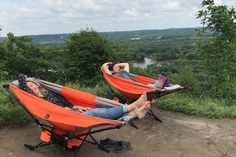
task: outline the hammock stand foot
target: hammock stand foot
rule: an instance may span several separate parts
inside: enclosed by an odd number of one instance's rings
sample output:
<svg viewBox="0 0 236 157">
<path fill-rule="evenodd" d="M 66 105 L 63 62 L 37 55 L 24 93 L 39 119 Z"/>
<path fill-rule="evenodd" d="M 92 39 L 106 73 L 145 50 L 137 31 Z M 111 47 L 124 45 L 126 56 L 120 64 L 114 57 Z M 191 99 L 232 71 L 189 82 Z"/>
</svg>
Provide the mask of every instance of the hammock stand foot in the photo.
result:
<svg viewBox="0 0 236 157">
<path fill-rule="evenodd" d="M 38 148 L 39 148 L 53 144 L 51 142 L 47 143 L 43 142 L 40 142 L 40 143 L 34 146 L 33 145 L 25 144 L 24 143 L 24 147 L 28 148 L 31 152 L 32 151 Z"/>
<path fill-rule="evenodd" d="M 129 122 L 130 125 L 136 129 L 138 129 L 138 126 L 134 123 L 134 119 L 131 119 Z"/>
<path fill-rule="evenodd" d="M 157 121 L 161 123 L 164 122 L 162 120 L 155 115 L 151 109 L 150 108 L 148 114 L 151 116 Z"/>
</svg>

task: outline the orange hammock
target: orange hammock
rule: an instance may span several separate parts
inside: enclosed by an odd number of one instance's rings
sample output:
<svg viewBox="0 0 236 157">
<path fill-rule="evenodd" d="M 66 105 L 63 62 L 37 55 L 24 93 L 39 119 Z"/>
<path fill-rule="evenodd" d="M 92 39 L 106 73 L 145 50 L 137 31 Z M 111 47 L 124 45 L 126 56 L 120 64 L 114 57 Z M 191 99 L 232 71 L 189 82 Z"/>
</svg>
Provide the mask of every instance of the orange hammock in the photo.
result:
<svg viewBox="0 0 236 157">
<path fill-rule="evenodd" d="M 24 145 L 31 150 L 51 144 L 56 144 L 62 146 L 64 150 L 74 148 L 79 148 L 84 142 L 88 142 L 85 137 L 90 136 L 94 142 L 89 141 L 89 143 L 97 144 L 100 148 L 101 147 L 98 143 L 92 136 L 93 133 L 119 128 L 126 123 L 124 121 L 112 120 L 94 117 L 79 113 L 57 105 L 35 96 L 24 91 L 20 89 L 15 85 L 11 84 L 3 85 L 17 101 L 30 115 L 37 124 L 41 129 L 41 137 L 42 142 L 35 146 L 28 145 Z M 111 100 L 100 97 L 84 92 L 67 87 L 62 86 L 42 80 L 37 79 L 35 80 L 45 88 L 52 91 L 60 93 L 62 95 L 70 102 L 74 105 L 78 105 L 83 106 L 94 108 L 99 107 L 113 107 L 117 105 L 123 105 Z M 105 148 L 101 148 L 106 151 L 108 151 Z M 97 129 L 93 131 L 94 127 Z"/>
<path fill-rule="evenodd" d="M 101 70 L 105 79 L 108 84 L 112 86 L 118 90 L 129 100 L 135 100 L 138 98 L 139 98 L 142 93 L 146 92 L 150 95 L 150 99 L 157 98 L 177 91 L 183 89 L 183 87 L 181 87 L 170 90 L 161 89 L 155 88 L 148 86 L 148 84 L 154 84 L 157 80 L 150 78 L 138 75 L 132 74 L 130 75 L 133 75 L 134 80 L 130 80 L 119 77 L 106 73 L 102 66 L 101 69 Z"/>
</svg>

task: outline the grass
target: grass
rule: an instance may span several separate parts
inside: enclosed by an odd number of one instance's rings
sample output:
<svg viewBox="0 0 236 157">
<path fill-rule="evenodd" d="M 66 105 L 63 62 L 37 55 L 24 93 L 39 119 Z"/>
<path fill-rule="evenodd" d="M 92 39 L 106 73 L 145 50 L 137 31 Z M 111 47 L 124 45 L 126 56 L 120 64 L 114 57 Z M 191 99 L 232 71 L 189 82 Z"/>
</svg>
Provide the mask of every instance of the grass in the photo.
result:
<svg viewBox="0 0 236 157">
<path fill-rule="evenodd" d="M 211 118 L 236 118 L 236 104 L 228 105 L 223 101 L 207 98 L 203 100 L 198 99 L 194 98 L 191 98 L 185 95 L 175 94 L 173 94 L 159 99 L 158 104 L 159 108 L 166 110 L 169 110 L 181 112 L 191 115 L 205 116 Z"/>
<path fill-rule="evenodd" d="M 1 128 L 3 126 L 20 126 L 26 124 L 29 120 L 30 119 L 22 107 L 19 106 L 9 107 L 10 105 L 8 106 L 0 106 L 0 124 Z"/>
<path fill-rule="evenodd" d="M 166 96 L 155 101 L 161 109 L 165 110 L 169 110 L 186 113 L 186 114 L 193 115 L 204 116 L 212 118 L 236 118 L 236 104 L 230 105 L 232 106 L 226 105 L 225 101 L 216 100 L 208 98 L 209 99 L 200 100 L 195 98 L 191 98 L 185 95 L 177 94 L 173 94 Z M 0 126 L 18 125 L 19 126 L 24 124 L 28 122 L 30 118 L 27 114 L 22 107 L 12 100 L 6 90 L 2 88 L 3 81 L 0 85 Z M 84 87 L 78 84 L 72 84 L 70 83 L 65 86 L 67 86 L 97 95 L 103 97 L 111 99 L 113 97 L 109 90 L 108 86 L 102 82 L 93 87 Z"/>
<path fill-rule="evenodd" d="M 1 86 L 5 83 L 9 81 L 4 81 L 0 83 L 0 127 L 5 126 L 20 126 L 28 122 L 30 118 L 29 117 L 26 113 L 24 109 L 13 100 L 10 96 L 10 94 Z"/>
</svg>

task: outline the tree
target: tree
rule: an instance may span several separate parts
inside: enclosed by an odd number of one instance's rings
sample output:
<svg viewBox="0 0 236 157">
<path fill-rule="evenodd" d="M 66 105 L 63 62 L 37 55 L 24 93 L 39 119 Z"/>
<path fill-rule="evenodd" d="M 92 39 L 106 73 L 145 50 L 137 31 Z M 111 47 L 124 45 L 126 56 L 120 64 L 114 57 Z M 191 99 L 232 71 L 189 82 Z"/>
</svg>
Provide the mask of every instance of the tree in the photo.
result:
<svg viewBox="0 0 236 157">
<path fill-rule="evenodd" d="M 40 47 L 35 46 L 32 42 L 30 38 L 25 36 L 17 37 L 15 37 L 13 33 L 8 33 L 7 35 L 7 39 L 5 44 L 6 52 L 6 57 L 5 55 L 6 61 L 6 68 L 10 76 L 14 78 L 20 73 L 22 73 L 26 74 L 30 76 L 43 77 L 46 75 L 47 67 L 48 63 L 44 51 L 41 51 Z"/>
<path fill-rule="evenodd" d="M 6 50 L 3 43 L 0 43 L 0 79 L 2 79 L 6 78 L 8 74 L 5 67 L 6 63 Z"/>
<path fill-rule="evenodd" d="M 201 86 L 199 81 L 195 75 L 194 74 L 192 68 L 187 61 L 187 55 L 180 51 L 178 55 L 177 54 L 178 59 L 177 62 L 179 66 L 177 80 L 178 84 L 180 84 L 185 87 L 187 88 L 187 90 L 191 96 L 199 96 L 201 91 Z"/>
<path fill-rule="evenodd" d="M 236 86 L 235 82 L 236 58 L 236 50 L 235 46 L 236 42 L 236 16 L 234 8 L 229 8 L 225 5 L 218 6 L 214 4 L 214 0 L 203 0 L 202 5 L 203 9 L 199 11 L 197 18 L 201 19 L 201 22 L 203 25 L 202 29 L 199 31 L 197 40 L 196 41 L 196 51 L 198 55 L 201 60 L 201 63 L 204 68 L 204 72 L 208 80 L 208 85 L 207 89 L 211 90 L 213 95 L 217 97 L 232 98 L 236 96 Z M 212 36 L 208 37 L 210 33 Z"/>
<path fill-rule="evenodd" d="M 64 65 L 65 55 L 65 51 L 62 49 L 55 46 L 50 46 L 52 47 L 40 47 L 40 50 L 44 57 L 43 60 L 43 66 L 45 70 L 44 71 L 43 76 L 40 77 L 43 78 L 52 82 L 59 81 L 65 83 L 65 69 Z"/>
<path fill-rule="evenodd" d="M 109 61 L 110 57 L 110 53 L 112 50 L 112 46 L 110 42 L 109 42 L 95 31 L 93 30 L 87 29 L 85 30 L 80 31 L 82 32 L 72 34 L 69 38 L 68 42 L 67 43 L 67 54 L 68 60 L 66 61 L 67 67 L 67 75 L 70 81 L 74 81 L 72 82 L 79 81 L 80 83 L 87 84 L 95 84 L 98 77 L 98 74 L 100 74 L 98 71 L 100 66 L 105 62 Z"/>
</svg>

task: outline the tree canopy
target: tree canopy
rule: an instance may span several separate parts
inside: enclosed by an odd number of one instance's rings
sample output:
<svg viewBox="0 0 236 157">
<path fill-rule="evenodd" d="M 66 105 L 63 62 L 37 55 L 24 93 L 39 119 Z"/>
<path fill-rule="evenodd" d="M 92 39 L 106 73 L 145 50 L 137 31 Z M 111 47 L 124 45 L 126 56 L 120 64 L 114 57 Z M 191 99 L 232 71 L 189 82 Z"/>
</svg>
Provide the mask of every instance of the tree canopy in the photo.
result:
<svg viewBox="0 0 236 157">
<path fill-rule="evenodd" d="M 236 22 L 236 16 L 234 8 L 229 8 L 225 5 L 215 5 L 213 0 L 203 0 L 202 5 L 203 9 L 199 11 L 197 18 L 201 19 L 203 26 L 201 30 L 198 35 L 196 43 L 197 53 L 201 60 L 201 63 L 205 70 L 204 71 L 205 75 L 208 80 L 207 88 L 212 91 L 212 95 L 219 97 L 231 98 L 236 95 L 235 81 L 236 59 Z M 214 34 L 210 38 L 206 35 L 209 31 Z"/>
<path fill-rule="evenodd" d="M 75 33 L 70 36 L 68 41 L 67 44 L 67 58 L 68 56 L 67 65 L 67 74 L 71 82 L 72 81 L 78 81 L 82 83 L 86 83 L 89 80 L 96 80 L 98 73 L 99 68 L 103 63 L 108 61 L 110 57 L 109 56 L 109 52 L 113 51 L 112 50 L 111 44 L 103 37 L 101 36 L 95 31 L 87 29 L 88 30 L 83 30 L 79 33 Z"/>
</svg>

